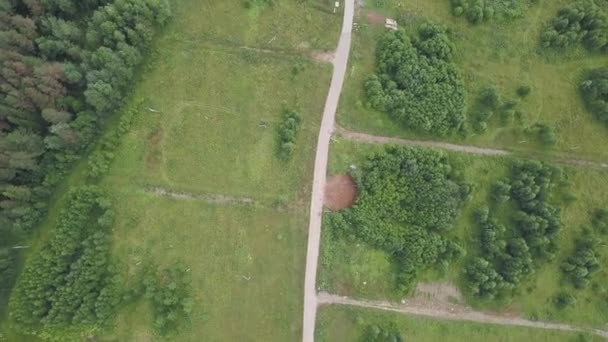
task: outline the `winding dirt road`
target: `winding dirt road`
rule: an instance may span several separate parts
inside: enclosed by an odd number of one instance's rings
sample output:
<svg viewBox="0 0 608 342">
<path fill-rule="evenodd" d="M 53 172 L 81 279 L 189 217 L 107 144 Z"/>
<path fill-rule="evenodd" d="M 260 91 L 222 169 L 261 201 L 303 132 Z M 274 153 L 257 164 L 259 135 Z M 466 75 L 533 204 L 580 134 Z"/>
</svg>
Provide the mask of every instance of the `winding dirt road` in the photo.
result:
<svg viewBox="0 0 608 342">
<path fill-rule="evenodd" d="M 347 297 L 328 294 L 324 292 L 317 294 L 318 304 L 336 304 L 376 309 L 395 312 L 405 314 L 430 317 L 436 319 L 458 321 L 468 321 L 480 323 L 534 328 L 554 330 L 581 332 L 592 333 L 608 339 L 608 331 L 591 328 L 585 328 L 566 324 L 540 321 L 532 321 L 517 317 L 509 317 L 499 316 L 477 311 L 467 308 L 460 310 L 449 310 L 425 307 L 420 305 L 398 304 L 382 301 L 359 300 Z"/>
<path fill-rule="evenodd" d="M 334 128 L 335 116 L 339 98 L 346 71 L 351 42 L 351 36 L 354 13 L 354 0 L 344 0 L 344 8 L 343 23 L 338 45 L 333 62 L 334 69 L 330 86 L 325 105 L 317 144 L 314 171 L 309 227 L 305 277 L 303 327 L 303 342 L 313 342 L 317 307 L 316 282 L 317 265 L 318 261 L 325 182 L 326 178 L 329 146 L 331 136 Z"/>
</svg>

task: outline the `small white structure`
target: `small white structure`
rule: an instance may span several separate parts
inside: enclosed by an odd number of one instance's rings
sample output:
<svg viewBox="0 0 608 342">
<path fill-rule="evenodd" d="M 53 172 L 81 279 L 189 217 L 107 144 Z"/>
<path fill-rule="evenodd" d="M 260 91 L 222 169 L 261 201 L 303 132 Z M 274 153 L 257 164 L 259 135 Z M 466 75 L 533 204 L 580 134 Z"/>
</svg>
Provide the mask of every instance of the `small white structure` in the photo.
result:
<svg viewBox="0 0 608 342">
<path fill-rule="evenodd" d="M 333 13 L 336 13 L 337 7 L 338 9 L 340 5 L 339 1 L 335 1 L 335 4 L 333 9 Z"/>
<path fill-rule="evenodd" d="M 386 18 L 385 21 L 385 27 L 389 29 L 396 30 L 398 29 L 398 25 L 395 19 Z"/>
</svg>

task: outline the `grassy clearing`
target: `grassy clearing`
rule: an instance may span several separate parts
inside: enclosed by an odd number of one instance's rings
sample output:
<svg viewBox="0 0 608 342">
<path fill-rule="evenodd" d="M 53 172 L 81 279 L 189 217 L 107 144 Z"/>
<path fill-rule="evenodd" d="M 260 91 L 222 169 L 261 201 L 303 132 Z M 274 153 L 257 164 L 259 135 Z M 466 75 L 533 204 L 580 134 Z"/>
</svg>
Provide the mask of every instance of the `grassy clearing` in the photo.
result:
<svg viewBox="0 0 608 342">
<path fill-rule="evenodd" d="M 411 30 L 421 23 L 430 20 L 444 24 L 452 30 L 457 53 L 455 60 L 463 74 L 468 92 L 468 103 L 472 104 L 480 90 L 487 86 L 496 85 L 505 100 L 517 99 L 516 90 L 521 84 L 533 87 L 530 96 L 520 101 L 517 107 L 522 113 L 522 120 L 516 120 L 508 126 L 503 126 L 498 118 L 492 118 L 486 133 L 471 136 L 465 139 L 455 136 L 447 139 L 456 142 L 501 147 L 522 152 L 537 151 L 541 153 L 570 154 L 588 158 L 608 159 L 608 152 L 597 147 L 608 144 L 608 130 L 586 110 L 577 91 L 577 86 L 583 71 L 605 65 L 605 56 L 589 54 L 582 49 L 575 49 L 563 56 L 550 55 L 540 50 L 538 37 L 542 27 L 567 1 L 541 1 L 529 9 L 522 19 L 518 19 L 510 23 L 488 23 L 474 26 L 459 18 L 451 16 L 448 2 L 439 0 L 405 2 L 393 0 L 383 2 L 383 8 L 373 8 L 378 2 L 371 2 L 370 7 L 361 11 L 358 21 L 360 25 L 353 38 L 353 48 L 345 86 L 338 111 L 338 123 L 347 128 L 381 135 L 415 137 L 428 140 L 432 137 L 406 131 L 384 113 L 367 108 L 364 104 L 363 82 L 374 70 L 375 41 L 385 28 L 369 24 L 366 15 L 372 12 L 385 14 L 406 23 L 405 28 Z M 524 128 L 539 122 L 555 126 L 559 140 L 553 148 L 547 149 L 538 143 L 535 136 L 523 132 Z"/>
<path fill-rule="evenodd" d="M 407 340 L 424 342 L 429 341 L 459 341 L 474 342 L 497 341 L 502 342 L 532 340 L 541 342 L 564 341 L 579 341 L 586 337 L 585 341 L 601 341 L 602 339 L 598 337 L 577 333 L 517 327 L 508 327 L 485 324 L 480 324 L 464 322 L 445 322 L 366 309 L 357 309 L 348 307 L 332 306 L 321 307 L 317 322 L 317 340 L 326 342 L 341 341 L 361 341 L 367 326 L 372 325 L 382 326 L 390 322 L 395 322 L 403 337 Z"/>
<path fill-rule="evenodd" d="M 207 340 L 263 340 L 280 341 L 296 339 L 300 333 L 301 296 L 295 294 L 302 293 L 306 237 L 306 210 L 280 211 L 267 208 L 243 208 L 216 206 L 196 201 L 183 201 L 158 197 L 151 194 L 135 193 L 129 189 L 113 188 L 113 200 L 117 203 L 129 204 L 117 207 L 114 254 L 122 260 L 122 272 L 128 281 L 148 262 L 155 262 L 164 268 L 180 261 L 189 266 L 192 283 L 194 306 L 190 322 L 185 322 L 178 334 L 167 339 L 179 341 L 195 341 L 202 336 Z M 143 336 L 154 336 L 149 308 L 142 302 L 126 308 L 119 314 L 115 331 L 111 336 L 120 340 L 137 340 Z"/>
<path fill-rule="evenodd" d="M 532 280 L 522 283 L 520 293 L 509 301 L 495 302 L 482 302 L 468 297 L 469 304 L 482 309 L 516 311 L 532 319 L 565 321 L 599 326 L 608 320 L 606 282 L 608 275 L 608 249 L 604 246 L 601 251 L 603 268 L 594 276 L 593 284 L 584 290 L 575 290 L 562 277 L 559 264 L 571 253 L 575 238 L 580 235 L 582 225 L 589 224 L 592 210 L 608 203 L 608 186 L 605 172 L 575 168 L 564 168 L 572 189 L 578 200 L 568 205 L 561 204 L 563 228 L 559 238 L 560 252 L 555 260 L 544 265 L 532 276 Z M 324 230 L 323 234 L 319 280 L 319 286 L 330 292 L 364 298 L 401 300 L 395 291 L 394 268 L 388 255 L 356 240 L 334 238 L 330 231 Z M 493 181 L 507 173 L 509 158 L 482 157 L 453 153 L 449 153 L 450 161 L 464 172 L 465 179 L 476 186 L 472 198 L 463 209 L 450 235 L 461 241 L 470 255 L 476 253 L 478 246 L 477 237 L 478 231 L 472 219 L 473 210 L 489 203 L 489 188 Z M 330 154 L 330 174 L 346 172 L 349 166 L 360 164 L 367 154 L 383 147 L 338 139 L 333 143 Z M 465 258 L 442 271 L 434 270 L 421 274 L 420 281 L 447 281 L 464 288 L 461 270 Z M 559 291 L 568 291 L 577 297 L 577 304 L 563 310 L 556 309 L 552 303 L 552 297 Z M 504 204 L 492 209 L 499 217 L 506 218 L 512 208 Z M 604 242 L 608 242 L 608 236 L 603 236 Z"/>
<path fill-rule="evenodd" d="M 184 191 L 206 192 L 259 197 L 294 196 L 305 178 L 310 159 L 313 150 L 326 87 L 329 83 L 330 68 L 299 57 L 283 57 L 250 51 L 219 51 L 184 43 L 176 43 L 163 39 L 159 44 L 169 50 L 157 67 L 150 71 L 135 94 L 145 99 L 145 106 L 160 111 L 146 113 L 140 116 L 140 122 L 125 139 L 120 157 L 116 158 L 110 177 L 115 182 L 144 185 L 149 184 L 165 186 Z M 277 131 L 284 108 L 295 108 L 303 115 L 303 121 L 293 158 L 286 164 L 275 157 Z M 292 73 L 295 66 L 303 68 L 296 74 Z"/>
</svg>

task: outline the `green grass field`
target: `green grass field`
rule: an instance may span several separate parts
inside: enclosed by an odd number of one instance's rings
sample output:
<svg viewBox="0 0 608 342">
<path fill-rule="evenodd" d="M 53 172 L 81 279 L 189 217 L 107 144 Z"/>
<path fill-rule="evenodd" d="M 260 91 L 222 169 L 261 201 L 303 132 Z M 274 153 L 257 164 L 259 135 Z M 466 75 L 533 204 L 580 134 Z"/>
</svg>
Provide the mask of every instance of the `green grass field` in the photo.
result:
<svg viewBox="0 0 608 342">
<path fill-rule="evenodd" d="M 604 181 L 608 175 L 603 171 L 567 167 L 563 169 L 571 183 L 569 187 L 579 199 L 568 205 L 561 204 L 563 228 L 559 238 L 560 252 L 558 257 L 538 270 L 529 281 L 522 283 L 520 293 L 511 300 L 499 302 L 482 302 L 468 297 L 468 303 L 481 309 L 516 311 L 531 319 L 556 320 L 599 326 L 605 323 L 608 318 L 605 283 L 608 278 L 608 269 L 603 268 L 593 277 L 593 284 L 584 290 L 574 290 L 571 285 L 563 280 L 559 267 L 564 258 L 570 254 L 575 238 L 581 234 L 581 226 L 590 223 L 591 211 L 608 203 L 608 184 Z M 329 230 L 324 229 L 320 262 L 319 287 L 329 292 L 364 298 L 400 300 L 400 296 L 395 290 L 395 277 L 394 266 L 386 253 L 374 249 L 359 241 L 334 237 Z M 478 247 L 477 230 L 472 218 L 474 210 L 489 203 L 489 188 L 492 182 L 507 173 L 509 159 L 502 157 L 482 157 L 450 152 L 449 157 L 453 165 L 462 171 L 467 182 L 472 183 L 475 187 L 472 198 L 461 211 L 450 236 L 461 241 L 469 253 L 475 253 Z M 359 165 L 369 153 L 383 147 L 339 139 L 333 142 L 330 153 L 329 174 L 345 173 L 351 165 Z M 462 276 L 463 258 L 444 271 L 430 270 L 419 275 L 421 281 L 447 281 L 460 287 L 464 286 Z M 577 304 L 563 310 L 556 309 L 552 303 L 552 298 L 559 290 L 567 290 L 577 297 Z M 504 218 L 512 209 L 504 204 L 495 209 L 497 215 Z M 608 250 L 602 246 L 602 265 L 608 265 Z M 604 242 L 608 242 L 608 237 L 603 236 Z"/>
<path fill-rule="evenodd" d="M 491 118 L 487 132 L 464 139 L 456 135 L 446 139 L 460 143 L 501 147 L 520 152 L 534 151 L 541 154 L 560 154 L 604 160 L 608 159 L 608 151 L 597 147 L 608 144 L 608 128 L 595 119 L 592 114 L 586 111 L 577 92 L 577 85 L 583 71 L 605 65 L 606 57 L 599 55 L 590 55 L 582 49 L 575 49 L 564 55 L 555 55 L 539 48 L 539 33 L 545 23 L 556 14 L 557 10 L 570 1 L 564 0 L 556 1 L 542 0 L 528 9 L 523 17 L 510 23 L 488 23 L 472 26 L 465 19 L 451 16 L 449 2 L 441 0 L 407 1 L 388 0 L 366 2 L 367 8 L 361 11 L 357 20 L 360 24 L 353 37 L 353 46 L 350 63 L 336 121 L 345 128 L 380 135 L 414 137 L 422 139 L 437 139 L 432 137 L 405 130 L 386 114 L 366 107 L 362 83 L 374 70 L 375 40 L 385 29 L 381 26 L 369 24 L 367 17 L 368 13 L 379 13 L 401 20 L 407 30 L 414 30 L 419 24 L 429 20 L 444 24 L 451 30 L 456 49 L 456 62 L 462 73 L 468 93 L 468 104 L 472 104 L 480 90 L 486 86 L 497 85 L 504 100 L 517 99 L 516 90 L 519 85 L 528 85 L 532 87 L 531 95 L 519 102 L 517 109 L 522 112 L 521 123 L 517 120 L 504 127 L 498 118 Z M 535 136 L 523 132 L 525 128 L 539 122 L 555 126 L 558 138 L 557 144 L 551 148 L 542 147 Z"/>
<path fill-rule="evenodd" d="M 559 332 L 547 330 L 516 327 L 508 327 L 485 324 L 480 324 L 464 322 L 445 322 L 416 317 L 376 311 L 365 309 L 356 309 L 347 307 L 325 306 L 320 309 L 317 321 L 317 341 L 323 342 L 346 341 L 360 341 L 369 325 L 383 325 L 394 322 L 406 341 L 433 342 L 437 341 L 472 342 L 484 342 L 489 341 L 512 342 L 530 340 L 541 342 L 566 341 L 570 342 L 581 341 L 601 341 L 601 338 L 579 333 Z"/>
<path fill-rule="evenodd" d="M 170 340 L 180 341 L 215 340 L 257 340 L 280 341 L 297 339 L 300 334 L 309 189 L 316 136 L 332 67 L 310 60 L 307 50 L 335 47 L 341 18 L 318 9 L 324 2 L 313 2 L 307 5 L 281 2 L 267 8 L 244 9 L 241 3 L 220 1 L 209 2 L 189 1 L 174 4 L 175 20 L 155 45 L 156 60 L 134 93 L 134 98 L 144 98 L 144 107 L 155 110 L 144 112 L 124 139 L 109 174 L 101 183 L 111 194 L 117 209 L 114 254 L 121 262 L 121 273 L 129 279 L 147 259 L 166 266 L 181 261 L 190 268 L 195 305 L 189 322 Z M 150 308 L 139 302 L 123 309 L 108 336 L 122 340 L 154 340 Z M 294 109 L 301 113 L 303 121 L 293 158 L 285 164 L 276 158 L 276 129 L 284 109 Z M 157 186 L 171 191 L 252 199 L 256 204 L 243 206 L 230 201 L 214 204 L 199 200 L 182 200 L 164 197 L 145 191 L 148 186 Z M 240 46 L 271 49 L 267 51 L 244 49 Z"/>
<path fill-rule="evenodd" d="M 251 340 L 282 341 L 298 339 L 301 334 L 301 319 L 310 186 L 317 132 L 331 75 L 331 65 L 312 60 L 312 52 L 335 48 L 342 18 L 340 13 L 332 14 L 329 1 L 277 2 L 273 6 L 246 8 L 241 1 L 189 1 L 172 1 L 173 19 L 155 41 L 151 55 L 130 96 L 130 102 L 143 102 L 130 131 L 122 138 L 109 172 L 98 183 L 109 194 L 116 212 L 112 251 L 120 273 L 130 285 L 140 269 L 151 262 L 165 268 L 179 262 L 189 267 L 194 306 L 189 323 L 184 321 L 177 333 L 159 337 L 153 327 L 152 309 L 146 301 L 137 301 L 121 308 L 114 322 L 96 335 L 105 340 L 136 341 L 198 341 L 202 338 L 211 341 Z M 292 159 L 283 163 L 277 159 L 277 127 L 285 109 L 298 110 L 303 120 Z M 86 160 L 77 165 L 57 191 L 31 253 L 53 227 L 67 188 L 85 183 Z M 150 191 L 151 186 L 195 196 L 219 198 L 219 202 L 196 199 L 177 199 Z M 243 197 L 254 202 L 248 205 L 237 202 Z M 7 336 L 14 336 L 6 325 Z"/>
</svg>

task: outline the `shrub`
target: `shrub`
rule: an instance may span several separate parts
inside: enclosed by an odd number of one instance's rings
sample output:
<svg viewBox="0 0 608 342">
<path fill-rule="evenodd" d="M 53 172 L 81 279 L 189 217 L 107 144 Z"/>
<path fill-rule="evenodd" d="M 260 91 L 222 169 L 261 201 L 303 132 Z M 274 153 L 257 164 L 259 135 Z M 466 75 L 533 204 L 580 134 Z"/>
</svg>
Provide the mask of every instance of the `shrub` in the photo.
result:
<svg viewBox="0 0 608 342">
<path fill-rule="evenodd" d="M 595 115 L 598 120 L 608 125 L 608 67 L 600 68 L 590 71 L 584 78 L 580 85 L 580 90 L 587 109 Z"/>
<path fill-rule="evenodd" d="M 279 142 L 278 155 L 280 159 L 284 160 L 288 160 L 292 155 L 295 148 L 295 143 L 297 134 L 299 130 L 301 123 L 301 117 L 297 112 L 293 111 L 288 111 L 284 113 L 283 120 L 278 129 L 278 138 Z"/>
<path fill-rule="evenodd" d="M 576 241 L 574 253 L 562 264 L 562 270 L 571 281 L 576 288 L 581 289 L 586 287 L 589 283 L 592 275 L 600 269 L 599 255 L 597 249 L 600 242 L 590 231 L 586 230 L 581 238 Z"/>
<path fill-rule="evenodd" d="M 522 85 L 518 87 L 516 92 L 518 96 L 523 98 L 529 96 L 529 93 L 530 95 L 532 89 L 530 86 L 526 85 Z"/>
<path fill-rule="evenodd" d="M 188 275 L 189 270 L 179 264 L 167 269 L 151 269 L 146 272 L 143 279 L 144 293 L 145 298 L 151 300 L 154 311 L 154 327 L 162 336 L 177 329 L 179 325 L 179 321 L 188 318 L 192 310 L 193 304 L 193 300 L 189 297 L 190 293 L 190 281 Z"/>
<path fill-rule="evenodd" d="M 556 307 L 561 310 L 572 305 L 576 303 L 576 298 L 570 294 L 566 292 L 560 292 L 553 297 L 553 302 Z"/>
</svg>

